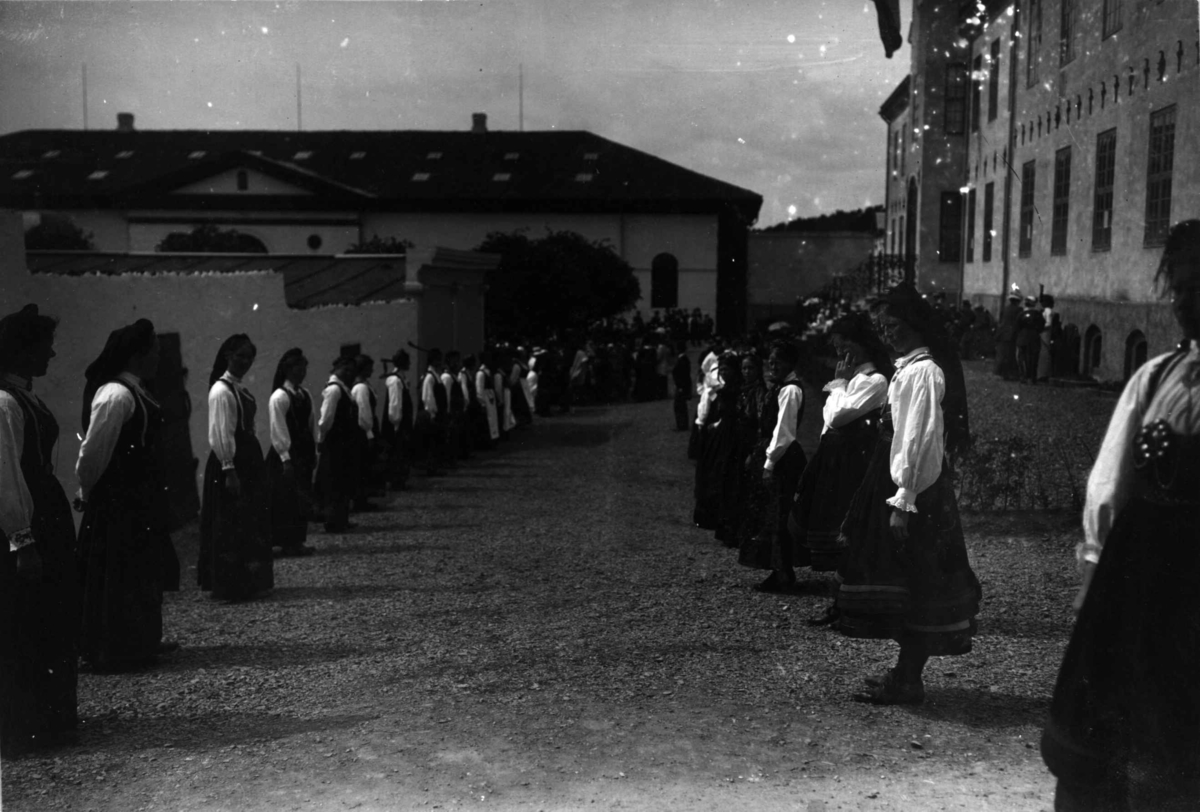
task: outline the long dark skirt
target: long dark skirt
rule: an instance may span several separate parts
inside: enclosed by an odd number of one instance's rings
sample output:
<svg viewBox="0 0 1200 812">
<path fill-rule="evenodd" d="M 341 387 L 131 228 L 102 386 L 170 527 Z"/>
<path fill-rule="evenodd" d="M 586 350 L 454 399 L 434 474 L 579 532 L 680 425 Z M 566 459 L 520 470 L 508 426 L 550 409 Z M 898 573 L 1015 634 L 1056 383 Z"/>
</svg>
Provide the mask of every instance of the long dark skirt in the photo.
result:
<svg viewBox="0 0 1200 812">
<path fill-rule="evenodd" d="M 314 490 L 324 507 L 326 530 L 343 530 L 348 522 L 350 502 L 353 495 L 355 454 L 352 445 L 352 440 L 348 433 L 327 438 L 319 448 Z"/>
<path fill-rule="evenodd" d="M 211 591 L 214 598 L 229 600 L 247 599 L 274 586 L 273 563 L 270 542 L 270 501 L 267 489 L 265 465 L 257 439 L 239 431 L 234 462 L 241 488 L 240 496 L 235 497 L 226 490 L 224 474 L 215 453 L 210 452 L 205 471 L 200 526 L 200 547 L 198 565 L 198 581 L 202 590 Z"/>
<path fill-rule="evenodd" d="M 713 464 L 714 460 L 712 439 L 715 429 L 709 426 L 699 426 L 697 452 L 693 492 L 694 498 L 693 523 L 702 529 L 715 530 L 717 521 L 716 503 L 709 499 L 713 486 Z"/>
<path fill-rule="evenodd" d="M 798 442 L 793 442 L 775 466 L 773 483 L 769 486 L 762 482 L 763 468 L 747 472 L 747 478 L 759 480 L 757 495 L 746 508 L 754 511 L 747 519 L 750 531 L 743 534 L 739 544 L 739 564 L 752 568 L 788 572 L 794 567 L 808 564 L 803 552 L 798 556 L 788 528 L 788 522 L 799 482 L 807 462 L 806 455 Z"/>
<path fill-rule="evenodd" d="M 16 574 L 16 553 L 10 552 L 8 539 L 0 532 L 0 727 L 0 752 L 7 756 L 46 742 L 54 735 L 77 726 L 77 641 L 79 609 L 76 569 L 74 525 L 69 504 L 55 476 L 46 473 L 41 482 L 28 482 L 35 506 L 32 530 L 42 563 L 41 582 L 31 582 Z"/>
<path fill-rule="evenodd" d="M 1200 803 L 1200 635 L 1200 545 L 1200 512 L 1195 505 L 1169 506 L 1135 499 L 1118 514 L 1089 588 L 1061 666 L 1041 747 L 1043 759 L 1059 780 L 1060 795 L 1065 784 L 1099 788 L 1111 798 L 1118 798 L 1113 809 L 1195 809 Z"/>
<path fill-rule="evenodd" d="M 743 480 L 741 469 L 743 460 L 739 459 L 738 439 L 735 420 L 728 418 L 712 429 L 713 434 L 707 447 L 706 469 L 708 473 L 706 499 L 715 505 L 715 535 L 718 540 L 730 545 L 736 544 L 740 515 L 741 484 Z"/>
<path fill-rule="evenodd" d="M 285 475 L 283 463 L 277 451 L 272 447 L 268 452 L 265 464 L 268 491 L 270 495 L 270 542 L 273 547 L 280 547 L 285 551 L 292 551 L 302 547 L 307 539 L 308 519 L 311 513 L 311 495 L 312 468 L 310 463 L 292 457 L 292 476 Z"/>
<path fill-rule="evenodd" d="M 856 422 L 853 429 L 830 428 L 822 435 L 818 448 L 801 477 L 798 496 L 790 517 L 789 530 L 797 547 L 808 550 L 811 569 L 815 571 L 835 571 L 841 561 L 843 550 L 836 542 L 852 499 L 863 480 L 877 436 L 877 431 Z"/>
<path fill-rule="evenodd" d="M 839 588 L 836 602 L 841 615 L 838 628 L 849 637 L 919 641 L 929 655 L 956 655 L 970 652 L 981 595 L 980 584 L 970 567 L 948 467 L 944 465 L 940 478 L 916 498 L 917 513 L 909 513 L 908 539 L 903 545 L 894 540 L 889 524 L 892 508 L 885 502 L 898 491 L 889 473 L 891 433 L 882 431 L 862 484 L 853 499 L 842 530 L 847 548 L 838 572 Z"/>
<path fill-rule="evenodd" d="M 103 478 L 91 496 L 79 533 L 79 573 L 83 606 L 80 655 L 100 670 L 116 669 L 150 662 L 157 655 L 163 632 L 162 607 L 164 589 L 178 580 L 175 562 L 165 560 L 164 550 L 172 548 L 167 528 L 169 519 L 145 484 Z"/>
</svg>

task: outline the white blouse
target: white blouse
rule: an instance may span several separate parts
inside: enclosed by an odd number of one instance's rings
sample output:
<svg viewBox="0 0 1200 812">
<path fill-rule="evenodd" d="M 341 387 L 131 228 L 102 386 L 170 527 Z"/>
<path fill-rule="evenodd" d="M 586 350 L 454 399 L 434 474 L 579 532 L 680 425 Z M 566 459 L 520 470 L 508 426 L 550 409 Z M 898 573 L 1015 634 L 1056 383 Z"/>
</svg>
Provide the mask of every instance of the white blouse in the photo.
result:
<svg viewBox="0 0 1200 812">
<path fill-rule="evenodd" d="M 81 445 L 75 471 L 80 485 L 79 492 L 80 498 L 86 501 L 108 466 L 124 426 L 132 417 L 136 409 L 135 396 L 131 390 L 136 389 L 139 396 L 152 403 L 156 403 L 143 387 L 139 378 L 131 373 L 123 371 L 118 377 L 125 385 L 109 382 L 100 387 L 92 400 L 87 434 Z M 144 442 L 146 426 L 142 426 L 142 433 Z"/>
<path fill-rule="evenodd" d="M 8 538 L 10 551 L 14 552 L 34 542 L 31 529 L 34 508 L 32 498 L 20 466 L 21 457 L 23 453 L 25 433 L 25 416 L 20 404 L 9 392 L 0 392 L 0 528 Z M 30 392 L 32 381 L 5 373 L 4 379 L 15 386 Z"/>
<path fill-rule="evenodd" d="M 941 472 L 944 453 L 944 424 L 941 404 L 945 393 L 945 380 L 942 370 L 931 358 L 916 360 L 919 356 L 929 354 L 928 347 L 919 347 L 896 361 L 896 369 L 888 393 L 894 432 L 891 447 L 890 474 L 899 491 L 886 503 L 896 508 L 913 513 L 918 512 L 915 503 L 917 496 L 935 483 Z"/>
<path fill-rule="evenodd" d="M 351 397 L 345 385 L 336 375 L 331 375 L 324 390 L 318 425 L 318 442 L 323 442 L 333 425 L 336 415 L 337 406 L 342 396 Z"/>
<path fill-rule="evenodd" d="M 371 402 L 371 395 L 373 391 L 369 383 L 362 381 L 358 381 L 351 390 L 351 395 L 357 407 L 357 420 L 359 428 L 366 432 L 368 440 L 373 438 L 374 413 Z"/>
<path fill-rule="evenodd" d="M 398 427 L 402 419 L 403 413 L 403 391 L 408 388 L 407 380 L 398 373 L 392 373 L 386 379 L 385 383 L 388 399 L 388 412 L 387 417 L 394 427 Z"/>
<path fill-rule="evenodd" d="M 208 440 L 211 448 L 221 463 L 223 470 L 233 469 L 236 450 L 235 433 L 241 413 L 238 396 L 234 392 L 235 388 L 239 393 L 248 394 L 239 378 L 226 371 L 211 387 L 208 398 L 209 422 Z M 256 430 L 252 424 L 245 428 L 252 433 Z"/>
<path fill-rule="evenodd" d="M 437 373 L 432 370 L 428 370 L 422 380 L 422 392 L 421 397 L 425 410 L 432 416 L 436 416 L 438 411 L 437 402 L 435 394 L 435 380 L 441 380 L 437 377 Z"/>
<path fill-rule="evenodd" d="M 798 377 L 791 372 L 785 379 L 784 384 L 780 389 L 778 396 L 779 411 L 775 428 L 770 442 L 766 450 L 765 470 L 772 470 L 776 464 L 784 455 L 791 444 L 796 441 L 797 420 L 804 401 L 803 392 Z"/>
<path fill-rule="evenodd" d="M 1200 347 L 1193 341 L 1188 353 L 1174 368 L 1159 381 L 1153 403 L 1147 403 L 1150 376 L 1171 354 L 1161 355 L 1144 364 L 1129 380 L 1114 410 L 1101 448 L 1089 477 L 1083 519 L 1084 541 L 1077 549 L 1077 559 L 1097 563 L 1104 544 L 1118 514 L 1129 501 L 1133 485 L 1134 470 L 1133 465 L 1134 437 L 1142 426 L 1163 419 L 1180 435 L 1200 435 Z"/>
<path fill-rule="evenodd" d="M 888 384 L 886 377 L 877 372 L 873 364 L 868 362 L 856 368 L 850 380 L 835 378 L 822 389 L 829 393 L 822 410 L 824 424 L 822 431 L 822 435 L 831 428 L 841 427 L 875 410 L 881 409 L 887 400 Z"/>
<path fill-rule="evenodd" d="M 290 460 L 290 449 L 292 441 L 287 424 L 286 416 L 291 404 L 291 395 L 297 395 L 303 390 L 294 386 L 290 381 L 284 381 L 281 387 L 273 392 L 269 400 L 270 430 L 270 436 L 272 445 L 282 461 L 286 462 Z M 316 433 L 316 427 L 315 416 L 310 409 L 309 422 L 309 429 L 315 439 Z"/>
<path fill-rule="evenodd" d="M 722 383 L 719 373 L 719 359 L 715 353 L 711 352 L 701 362 L 702 381 L 697 385 L 697 392 L 699 396 L 699 400 L 695 422 L 699 426 L 704 426 L 708 410 L 717 390 L 721 389 Z"/>
</svg>

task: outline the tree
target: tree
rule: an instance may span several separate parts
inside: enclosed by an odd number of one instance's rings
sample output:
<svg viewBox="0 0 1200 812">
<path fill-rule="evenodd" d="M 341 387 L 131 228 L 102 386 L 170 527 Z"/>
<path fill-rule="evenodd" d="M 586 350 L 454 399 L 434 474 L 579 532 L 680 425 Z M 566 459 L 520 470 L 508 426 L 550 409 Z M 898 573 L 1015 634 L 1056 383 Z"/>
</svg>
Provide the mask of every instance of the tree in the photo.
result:
<svg viewBox="0 0 1200 812">
<path fill-rule="evenodd" d="M 407 239 L 400 239 L 393 236 L 382 238 L 376 233 L 370 239 L 358 242 L 348 247 L 344 253 L 349 254 L 406 254 L 408 249 L 414 247 L 414 243 Z"/>
<path fill-rule="evenodd" d="M 95 250 L 92 232 L 85 232 L 67 217 L 54 214 L 43 214 L 39 223 L 24 233 L 25 249 L 30 250 L 75 250 L 90 251 Z"/>
<path fill-rule="evenodd" d="M 237 231 L 233 229 L 223 230 L 212 224 L 198 225 L 190 232 L 170 232 L 154 249 L 159 252 L 204 253 L 268 253 L 265 245 L 255 237 Z"/>
<path fill-rule="evenodd" d="M 532 239 L 523 230 L 511 233 L 491 232 L 475 250 L 501 255 L 500 265 L 487 275 L 486 315 L 489 334 L 495 338 L 539 338 L 587 326 L 595 321 L 622 313 L 634 305 L 640 297 L 640 286 L 631 266 L 619 256 L 607 241 L 590 241 L 582 235 L 568 231 L 548 231 L 542 239 Z"/>
</svg>

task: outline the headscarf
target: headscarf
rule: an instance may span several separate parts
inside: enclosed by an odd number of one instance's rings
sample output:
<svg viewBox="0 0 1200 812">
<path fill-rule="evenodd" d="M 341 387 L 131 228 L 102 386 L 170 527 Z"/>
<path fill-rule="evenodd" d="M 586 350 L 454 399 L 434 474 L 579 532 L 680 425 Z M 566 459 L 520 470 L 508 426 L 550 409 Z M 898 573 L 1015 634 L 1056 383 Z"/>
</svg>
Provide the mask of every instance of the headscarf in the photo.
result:
<svg viewBox="0 0 1200 812">
<path fill-rule="evenodd" d="M 85 384 L 82 401 L 81 421 L 83 432 L 87 432 L 90 422 L 91 405 L 97 391 L 105 383 L 116 377 L 124 370 L 131 358 L 151 348 L 155 339 L 155 330 L 153 324 L 147 319 L 140 319 L 133 323 L 117 329 L 111 332 L 101 353 L 85 370 Z"/>
</svg>

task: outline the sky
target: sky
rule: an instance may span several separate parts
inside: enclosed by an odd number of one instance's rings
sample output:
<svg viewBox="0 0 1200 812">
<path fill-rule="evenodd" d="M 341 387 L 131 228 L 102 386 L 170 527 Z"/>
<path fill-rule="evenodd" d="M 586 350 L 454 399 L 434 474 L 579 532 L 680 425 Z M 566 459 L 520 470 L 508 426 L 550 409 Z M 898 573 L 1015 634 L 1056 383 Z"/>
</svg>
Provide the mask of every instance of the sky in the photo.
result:
<svg viewBox="0 0 1200 812">
<path fill-rule="evenodd" d="M 0 131 L 84 127 L 82 65 L 87 71 L 87 125 L 95 130 L 115 127 L 117 111 L 134 112 L 138 129 L 296 129 L 296 65 L 300 66 L 303 129 L 469 129 L 472 113 L 485 112 L 492 130 L 515 130 L 523 126 L 525 130 L 583 129 L 763 195 L 759 225 L 883 202 L 886 129 L 878 108 L 909 71 L 908 44 L 888 60 L 879 39 L 874 6 L 865 0 L 301 0 L 275 3 L 268 0 L 23 2 L 0 3 Z M 907 30 L 911 0 L 901 1 L 902 30 Z"/>
</svg>

